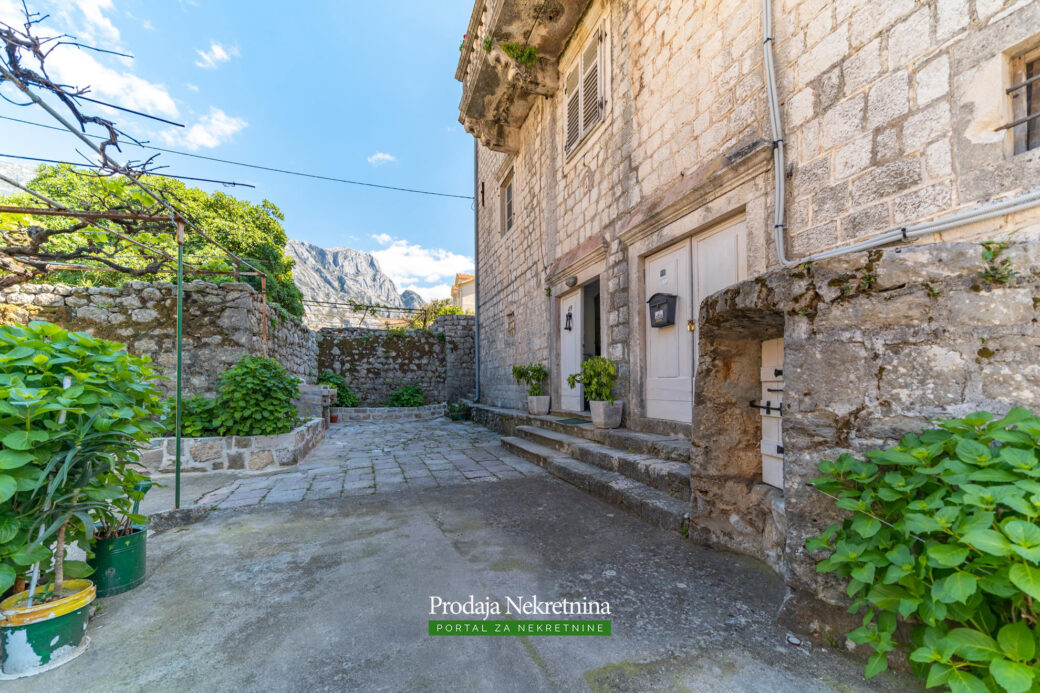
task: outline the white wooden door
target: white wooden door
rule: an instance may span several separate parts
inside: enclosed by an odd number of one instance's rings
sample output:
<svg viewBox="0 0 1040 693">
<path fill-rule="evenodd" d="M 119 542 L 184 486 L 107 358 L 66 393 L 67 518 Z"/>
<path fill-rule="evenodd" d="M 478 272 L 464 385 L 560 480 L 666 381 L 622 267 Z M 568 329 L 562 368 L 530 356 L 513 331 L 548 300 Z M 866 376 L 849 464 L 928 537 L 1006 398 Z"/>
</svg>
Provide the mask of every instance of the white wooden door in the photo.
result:
<svg viewBox="0 0 1040 693">
<path fill-rule="evenodd" d="M 675 325 L 654 328 L 650 326 L 649 315 L 647 311 L 646 400 L 648 417 L 686 422 L 692 421 L 693 335 L 688 329 L 688 321 L 692 318 L 693 292 L 690 269 L 691 261 L 691 241 L 689 239 L 647 258 L 645 265 L 645 295 L 647 299 L 657 293 L 676 294 Z"/>
<path fill-rule="evenodd" d="M 684 422 L 692 422 L 692 406 L 697 358 L 697 334 L 691 327 L 696 324 L 700 301 L 705 297 L 746 278 L 745 222 L 741 219 L 714 228 L 647 258 L 645 266 L 645 294 L 647 298 L 658 292 L 670 293 L 678 295 L 675 326 L 652 328 L 647 317 L 646 401 L 648 417 Z"/>
<path fill-rule="evenodd" d="M 760 406 L 769 408 L 759 410 L 761 416 L 762 432 L 761 447 L 763 474 L 763 482 L 781 488 L 784 484 L 783 468 L 782 421 L 783 390 L 784 386 L 783 373 L 783 338 L 763 341 L 762 346 L 761 391 Z"/>
<path fill-rule="evenodd" d="M 561 297 L 559 304 L 560 351 L 561 373 L 561 395 L 559 407 L 561 410 L 579 412 L 584 410 L 583 387 L 578 383 L 572 390 L 567 383 L 567 376 L 579 372 L 582 359 L 582 341 L 583 330 L 582 307 L 582 292 L 579 290 Z"/>
</svg>

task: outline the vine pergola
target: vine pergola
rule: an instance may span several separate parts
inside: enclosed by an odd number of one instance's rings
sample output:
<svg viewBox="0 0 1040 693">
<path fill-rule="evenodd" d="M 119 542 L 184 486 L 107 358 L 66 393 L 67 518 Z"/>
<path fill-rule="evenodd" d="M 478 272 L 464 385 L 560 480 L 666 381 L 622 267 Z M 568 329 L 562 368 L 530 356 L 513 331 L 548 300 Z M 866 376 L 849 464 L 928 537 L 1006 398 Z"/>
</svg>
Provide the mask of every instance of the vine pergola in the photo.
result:
<svg viewBox="0 0 1040 693">
<path fill-rule="evenodd" d="M 57 229 L 20 221 L 10 229 L 0 228 L 0 288 L 26 282 L 55 271 L 114 272 L 135 276 L 152 275 L 176 267 L 176 321 L 175 508 L 180 508 L 183 315 L 183 279 L 185 274 L 247 276 L 259 278 L 263 310 L 263 352 L 267 355 L 268 328 L 267 324 L 266 273 L 246 258 L 240 257 L 215 240 L 172 201 L 142 180 L 144 175 L 154 172 L 154 156 L 140 163 L 117 161 L 108 150 L 119 150 L 120 135 L 145 146 L 116 127 L 113 121 L 81 111 L 82 100 L 178 125 L 159 118 L 87 97 L 90 89 L 72 87 L 53 80 L 46 70 L 46 58 L 60 45 L 107 53 L 123 54 L 82 44 L 67 35 L 37 37 L 35 27 L 47 17 L 29 11 L 23 0 L 24 26 L 19 28 L 0 22 L 0 87 L 9 82 L 29 101 L 14 105 L 41 108 L 77 138 L 97 156 L 93 172 L 82 175 L 122 177 L 151 202 L 113 197 L 94 200 L 101 209 L 73 209 L 0 173 L 0 180 L 34 198 L 45 206 L 0 205 L 0 213 L 38 217 L 52 217 L 69 222 Z M 201 267 L 184 260 L 185 234 L 193 233 L 223 253 L 226 264 L 223 268 Z M 176 248 L 174 255 L 141 239 L 146 236 L 173 234 Z M 85 132 L 88 125 L 100 127 L 108 135 L 98 144 Z M 48 242 L 60 239 L 79 240 L 79 247 L 48 248 Z M 91 235 L 98 233 L 115 240 L 112 246 L 101 244 Z M 41 97 L 41 93 L 59 101 L 64 114 Z"/>
</svg>

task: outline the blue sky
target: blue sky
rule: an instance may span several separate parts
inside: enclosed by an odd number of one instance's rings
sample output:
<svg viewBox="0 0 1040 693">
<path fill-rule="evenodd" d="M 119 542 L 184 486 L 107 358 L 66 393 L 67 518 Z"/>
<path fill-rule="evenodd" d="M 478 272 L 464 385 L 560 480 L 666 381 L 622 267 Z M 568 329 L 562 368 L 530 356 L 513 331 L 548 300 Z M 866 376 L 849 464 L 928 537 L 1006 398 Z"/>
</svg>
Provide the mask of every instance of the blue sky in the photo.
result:
<svg viewBox="0 0 1040 693">
<path fill-rule="evenodd" d="M 91 85 L 95 97 L 185 123 L 187 128 L 174 128 L 126 114 L 111 115 L 129 132 L 159 145 L 210 156 L 375 183 L 467 195 L 472 193 L 472 140 L 457 121 L 460 86 L 453 78 L 473 0 L 374 2 L 246 0 L 38 0 L 29 7 L 53 14 L 45 26 L 51 32 L 65 31 L 88 43 L 116 48 L 134 55 L 133 61 L 61 47 L 49 62 L 58 78 L 73 85 Z M 227 189 L 227 193 L 255 201 L 269 199 L 283 210 L 288 236 L 327 247 L 350 247 L 373 252 L 400 289 L 414 288 L 426 297 L 446 297 L 455 272 L 472 271 L 472 201 L 423 196 L 309 180 L 162 153 L 158 161 L 171 167 L 165 172 L 251 183 L 258 187 Z M 0 120 L 0 152 L 78 161 L 74 137 Z M 48 123 L 45 112 L 0 102 L 0 115 Z M 0 0 L 0 19 L 7 19 L 20 5 L 19 0 Z M 141 149 L 128 147 L 125 155 L 141 159 Z"/>
</svg>

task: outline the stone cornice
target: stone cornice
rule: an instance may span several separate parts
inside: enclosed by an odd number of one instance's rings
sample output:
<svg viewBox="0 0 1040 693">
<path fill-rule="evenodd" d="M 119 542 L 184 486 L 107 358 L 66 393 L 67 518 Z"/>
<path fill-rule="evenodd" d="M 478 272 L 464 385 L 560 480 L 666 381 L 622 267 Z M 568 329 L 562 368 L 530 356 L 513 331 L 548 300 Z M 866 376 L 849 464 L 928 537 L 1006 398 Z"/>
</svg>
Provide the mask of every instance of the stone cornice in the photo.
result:
<svg viewBox="0 0 1040 693">
<path fill-rule="evenodd" d="M 738 146 L 729 152 L 712 159 L 683 176 L 682 180 L 636 205 L 621 222 L 618 237 L 627 245 L 680 218 L 768 170 L 773 158 L 770 144 L 762 139 Z"/>
<path fill-rule="evenodd" d="M 553 263 L 548 272 L 548 285 L 554 285 L 569 276 L 574 275 L 598 262 L 605 260 L 607 248 L 606 239 L 601 233 L 597 233 L 566 253 L 557 258 Z"/>
</svg>

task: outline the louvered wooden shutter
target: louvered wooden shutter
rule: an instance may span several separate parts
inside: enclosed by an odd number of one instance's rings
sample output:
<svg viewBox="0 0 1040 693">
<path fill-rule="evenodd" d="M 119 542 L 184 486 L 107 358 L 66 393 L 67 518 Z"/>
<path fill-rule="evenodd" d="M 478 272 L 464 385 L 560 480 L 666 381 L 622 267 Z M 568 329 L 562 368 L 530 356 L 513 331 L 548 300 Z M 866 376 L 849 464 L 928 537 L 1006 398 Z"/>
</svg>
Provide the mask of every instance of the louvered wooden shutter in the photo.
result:
<svg viewBox="0 0 1040 693">
<path fill-rule="evenodd" d="M 581 123 L 581 111 L 582 91 L 580 87 L 580 61 L 568 75 L 566 83 L 566 150 L 570 151 L 579 140 L 582 132 Z"/>
<path fill-rule="evenodd" d="M 600 120 L 600 84 L 599 67 L 600 63 L 599 54 L 600 43 L 599 36 L 599 30 L 596 31 L 595 37 L 586 47 L 581 60 L 583 72 L 582 83 L 582 135 L 586 133 Z"/>
</svg>

